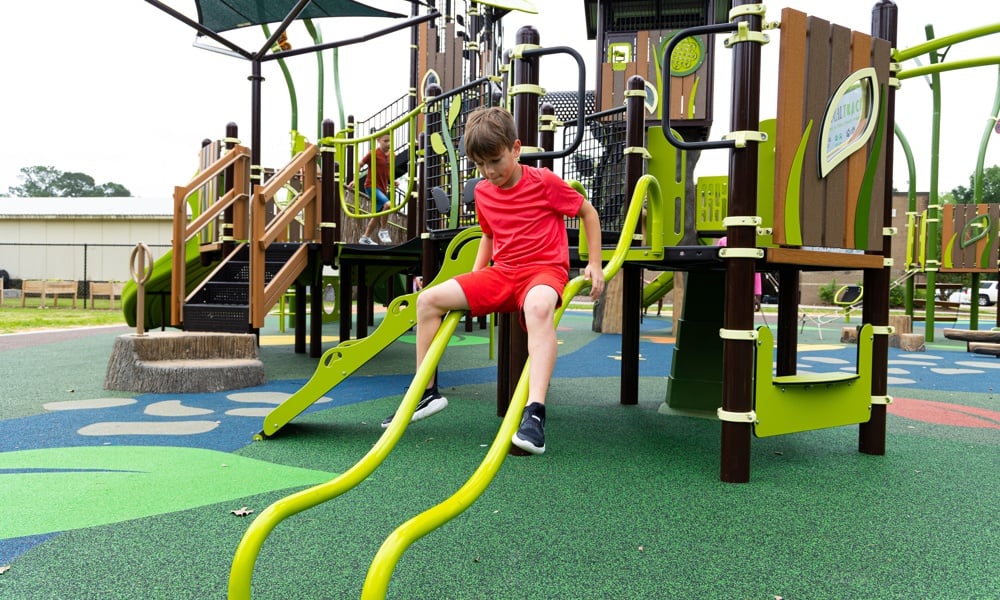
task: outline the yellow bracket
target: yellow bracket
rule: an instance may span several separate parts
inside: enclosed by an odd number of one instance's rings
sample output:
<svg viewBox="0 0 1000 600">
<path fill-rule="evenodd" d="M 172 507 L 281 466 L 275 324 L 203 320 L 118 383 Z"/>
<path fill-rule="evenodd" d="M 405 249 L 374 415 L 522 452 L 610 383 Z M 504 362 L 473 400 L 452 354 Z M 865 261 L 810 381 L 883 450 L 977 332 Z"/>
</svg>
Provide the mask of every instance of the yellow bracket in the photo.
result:
<svg viewBox="0 0 1000 600">
<path fill-rule="evenodd" d="M 513 96 L 521 94 L 535 94 L 541 96 L 546 93 L 545 89 L 540 86 L 532 84 L 521 84 L 517 85 L 513 85 L 508 88 L 508 95 Z"/>
<path fill-rule="evenodd" d="M 724 42 L 725 48 L 730 48 L 737 43 L 752 42 L 761 44 L 765 44 L 769 43 L 769 35 L 761 31 L 750 30 L 747 22 L 739 22 L 737 25 L 737 32 L 727 38 Z"/>
<path fill-rule="evenodd" d="M 533 44 L 521 44 L 514 47 L 511 52 L 511 58 L 516 59 L 522 59 L 526 51 L 542 49 L 542 46 Z"/>
<path fill-rule="evenodd" d="M 723 140 L 735 140 L 735 147 L 740 148 L 746 147 L 746 143 L 750 141 L 762 143 L 767 141 L 767 135 L 765 132 L 757 131 L 733 131 L 722 136 Z"/>
</svg>

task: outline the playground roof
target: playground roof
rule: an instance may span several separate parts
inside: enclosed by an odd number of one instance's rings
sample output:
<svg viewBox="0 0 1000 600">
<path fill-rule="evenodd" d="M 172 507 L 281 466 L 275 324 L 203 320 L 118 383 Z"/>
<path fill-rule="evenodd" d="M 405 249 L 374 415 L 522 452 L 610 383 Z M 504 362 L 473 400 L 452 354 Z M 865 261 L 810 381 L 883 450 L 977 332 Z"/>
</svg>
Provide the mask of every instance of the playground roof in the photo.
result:
<svg viewBox="0 0 1000 600">
<path fill-rule="evenodd" d="M 207 28 L 217 33 L 243 27 L 282 22 L 297 4 L 299 0 L 273 0 L 266 2 L 255 0 L 195 0 L 198 13 L 198 22 Z M 297 17 L 299 19 L 313 19 L 329 17 L 384 17 L 398 18 L 407 16 L 383 10 L 350 0 L 311 0 Z"/>
</svg>

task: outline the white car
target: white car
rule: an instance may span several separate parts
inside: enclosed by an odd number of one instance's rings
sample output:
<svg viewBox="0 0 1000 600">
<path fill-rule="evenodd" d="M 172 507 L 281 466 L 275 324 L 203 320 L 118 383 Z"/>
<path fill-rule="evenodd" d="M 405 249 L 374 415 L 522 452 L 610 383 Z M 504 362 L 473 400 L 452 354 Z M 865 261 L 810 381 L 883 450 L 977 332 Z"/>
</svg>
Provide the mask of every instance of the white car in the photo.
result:
<svg viewBox="0 0 1000 600">
<path fill-rule="evenodd" d="M 998 281 L 982 281 L 978 292 L 977 303 L 981 306 L 989 306 L 997 303 L 998 297 Z M 948 299 L 949 302 L 958 302 L 964 304 L 971 304 L 971 297 L 969 289 L 965 289 L 952 293 Z"/>
</svg>

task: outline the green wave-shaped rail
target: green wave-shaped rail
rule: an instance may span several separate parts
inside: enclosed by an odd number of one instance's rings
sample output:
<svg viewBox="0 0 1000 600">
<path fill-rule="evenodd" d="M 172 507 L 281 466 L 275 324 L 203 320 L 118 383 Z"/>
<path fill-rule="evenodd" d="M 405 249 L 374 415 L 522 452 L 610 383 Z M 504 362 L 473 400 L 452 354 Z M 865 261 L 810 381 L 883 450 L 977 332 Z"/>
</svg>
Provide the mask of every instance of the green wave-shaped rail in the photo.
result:
<svg viewBox="0 0 1000 600">
<path fill-rule="evenodd" d="M 480 466 L 460 489 L 448 499 L 404 523 L 387 538 L 376 555 L 369 569 L 362 591 L 362 600 L 384 599 L 392 572 L 405 550 L 417 540 L 463 512 L 479 498 L 492 481 L 508 453 L 511 440 L 519 425 L 528 393 L 528 380 L 529 358 L 525 365 L 498 433 Z M 658 182 L 653 176 L 645 175 L 638 181 L 618 243 L 613 254 L 603 270 L 606 280 L 610 280 L 618 271 L 624 262 L 640 217 L 644 198 L 648 192 L 651 212 L 662 208 Z M 559 322 L 571 300 L 590 284 L 581 275 L 569 282 L 563 293 L 563 301 L 555 315 L 555 325 Z"/>
</svg>

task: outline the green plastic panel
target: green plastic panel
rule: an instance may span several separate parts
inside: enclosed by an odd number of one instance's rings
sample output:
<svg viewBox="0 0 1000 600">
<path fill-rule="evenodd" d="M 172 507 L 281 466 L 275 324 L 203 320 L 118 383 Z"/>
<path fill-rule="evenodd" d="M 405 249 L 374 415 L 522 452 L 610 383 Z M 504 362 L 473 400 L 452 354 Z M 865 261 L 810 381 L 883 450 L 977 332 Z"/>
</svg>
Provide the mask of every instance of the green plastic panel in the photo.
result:
<svg viewBox="0 0 1000 600">
<path fill-rule="evenodd" d="M 857 374 L 841 373 L 800 374 L 792 376 L 772 377 L 773 335 L 769 327 L 758 327 L 755 382 L 755 403 L 756 421 L 753 428 L 756 436 L 763 437 L 862 423 L 870 420 L 873 334 L 871 324 L 865 324 L 858 333 Z"/>
</svg>

